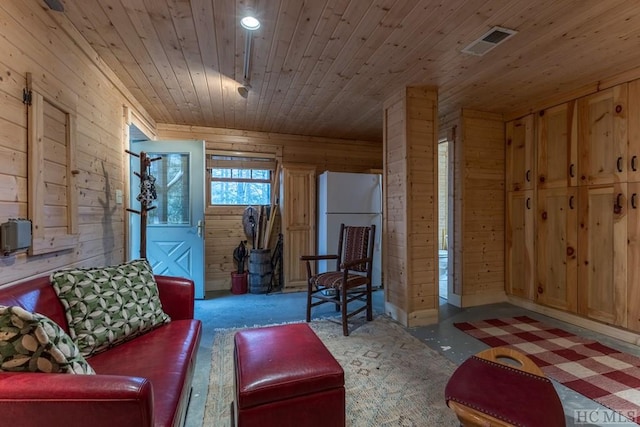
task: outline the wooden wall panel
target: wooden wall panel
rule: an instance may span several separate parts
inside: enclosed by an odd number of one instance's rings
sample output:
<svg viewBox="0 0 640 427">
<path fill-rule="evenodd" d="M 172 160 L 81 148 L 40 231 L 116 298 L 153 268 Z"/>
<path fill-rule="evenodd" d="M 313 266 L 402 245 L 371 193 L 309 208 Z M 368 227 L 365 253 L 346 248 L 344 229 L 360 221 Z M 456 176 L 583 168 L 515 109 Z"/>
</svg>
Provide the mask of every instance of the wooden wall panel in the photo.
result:
<svg viewBox="0 0 640 427">
<path fill-rule="evenodd" d="M 76 164 L 79 171 L 77 196 L 79 207 L 78 217 L 79 243 L 75 249 L 32 257 L 20 252 L 0 259 L 0 286 L 68 266 L 98 266 L 118 263 L 124 261 L 124 205 L 115 205 L 115 189 L 125 189 L 123 178 L 124 151 L 122 107 L 126 105 L 139 110 L 139 105 L 62 15 L 56 15 L 57 22 L 52 19 L 52 13 L 39 2 L 8 0 L 0 3 L 0 76 L 0 96 L 3 106 L 0 113 L 0 223 L 12 217 L 27 217 L 27 120 L 26 107 L 21 101 L 28 71 L 39 78 L 43 87 L 53 86 L 60 89 L 55 94 L 62 99 L 70 97 L 77 98 L 77 143 Z M 49 196 L 51 226 L 64 224 L 55 212 L 57 198 L 65 196 L 52 192 Z M 49 145 L 51 160 L 56 158 L 56 145 Z M 147 117 L 146 111 L 137 111 L 141 117 Z"/>
<path fill-rule="evenodd" d="M 316 175 L 326 170 L 348 172 L 364 172 L 382 168 L 382 145 L 364 141 L 335 139 L 213 128 L 157 124 L 158 139 L 199 139 L 206 140 L 206 150 L 223 150 L 256 153 L 267 153 L 275 155 L 280 164 L 293 165 L 299 164 L 316 165 Z M 205 237 L 205 290 L 210 291 L 224 291 L 231 288 L 230 274 L 234 268 L 232 253 L 241 240 L 246 240 L 241 224 L 243 207 L 207 207 L 205 214 L 206 226 Z M 276 243 L 280 225 L 279 220 L 269 242 L 272 249 Z"/>
<path fill-rule="evenodd" d="M 460 296 L 460 306 L 470 306 L 505 300 L 504 280 L 505 272 L 504 260 L 505 252 L 505 153 L 504 149 L 505 133 L 504 123 L 501 115 L 463 109 L 460 118 L 461 136 L 460 141 L 456 141 L 457 157 L 456 184 L 456 215 L 459 227 L 455 234 L 454 248 L 456 255 L 454 292 Z"/>
<path fill-rule="evenodd" d="M 384 119 L 385 123 L 384 142 L 385 213 L 384 217 L 385 243 L 383 251 L 385 283 L 385 299 L 387 312 L 397 320 L 406 325 L 412 326 L 428 324 L 437 321 L 438 305 L 438 277 L 437 152 L 438 131 L 437 106 L 437 91 L 428 87 L 409 87 L 387 101 L 384 108 Z"/>
<path fill-rule="evenodd" d="M 407 184 L 408 200 L 408 221 L 409 243 L 408 262 L 410 266 L 409 282 L 410 286 L 410 317 L 409 324 L 416 325 L 432 323 L 434 318 L 437 322 L 438 298 L 438 239 L 437 226 L 438 222 L 437 205 L 437 144 L 438 106 L 437 91 L 429 88 L 409 88 L 407 92 L 407 134 L 408 156 Z"/>
<path fill-rule="evenodd" d="M 231 286 L 230 275 L 236 268 L 233 257 L 233 250 L 239 245 L 240 241 L 248 240 L 244 233 L 240 219 L 244 211 L 244 207 L 218 207 L 208 209 L 206 216 L 205 235 L 205 289 L 210 290 L 228 290 Z"/>
<path fill-rule="evenodd" d="M 383 256 L 384 262 L 385 301 L 392 307 L 405 308 L 408 303 L 408 290 L 406 286 L 406 257 L 407 253 L 406 240 L 406 211 L 405 207 L 406 193 L 405 179 L 406 175 L 406 149 L 404 143 L 406 136 L 404 97 L 399 97 L 387 103 L 384 110 L 385 135 L 384 140 L 384 218 Z M 396 314 L 396 317 L 407 317 L 402 314 Z"/>
</svg>

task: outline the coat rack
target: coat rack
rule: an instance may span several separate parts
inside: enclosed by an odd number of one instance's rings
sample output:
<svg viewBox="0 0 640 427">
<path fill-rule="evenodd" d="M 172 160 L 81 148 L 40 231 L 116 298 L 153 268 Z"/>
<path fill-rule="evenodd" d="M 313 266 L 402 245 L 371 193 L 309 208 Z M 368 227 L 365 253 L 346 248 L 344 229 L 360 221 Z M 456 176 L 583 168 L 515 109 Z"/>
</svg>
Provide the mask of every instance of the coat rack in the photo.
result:
<svg viewBox="0 0 640 427">
<path fill-rule="evenodd" d="M 146 258 L 146 242 L 147 238 L 146 233 L 148 212 L 156 208 L 155 206 L 152 206 L 153 201 L 157 199 L 157 195 L 155 187 L 155 178 L 150 173 L 150 166 L 153 161 L 161 160 L 161 157 L 151 158 L 145 152 L 135 153 L 125 149 L 126 153 L 140 159 L 140 172 L 133 172 L 140 180 L 140 192 L 136 198 L 141 204 L 141 208 L 139 211 L 127 207 L 127 211 L 140 215 L 140 258 Z"/>
</svg>

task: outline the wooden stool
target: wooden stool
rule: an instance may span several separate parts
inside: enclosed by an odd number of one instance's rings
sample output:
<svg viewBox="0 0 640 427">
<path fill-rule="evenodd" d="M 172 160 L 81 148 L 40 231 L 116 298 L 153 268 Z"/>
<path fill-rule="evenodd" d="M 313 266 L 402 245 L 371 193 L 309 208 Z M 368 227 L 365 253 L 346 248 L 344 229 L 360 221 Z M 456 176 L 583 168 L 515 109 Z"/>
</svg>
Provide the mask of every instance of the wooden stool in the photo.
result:
<svg viewBox="0 0 640 427">
<path fill-rule="evenodd" d="M 343 427 L 345 423 L 345 404 L 344 371 L 312 329 L 305 323 L 251 329 L 237 332 L 234 338 L 235 398 L 232 415 L 232 423 L 240 427 L 315 427 L 328 426 Z"/>
<path fill-rule="evenodd" d="M 462 426 L 467 427 L 510 427 L 515 426 L 547 427 L 566 426 L 562 404 L 551 382 L 534 362 L 525 355 L 507 347 L 496 347 L 481 352 L 468 359 L 454 372 L 445 389 L 446 404 L 454 410 Z M 518 365 L 506 362 L 506 360 L 515 361 Z"/>
</svg>

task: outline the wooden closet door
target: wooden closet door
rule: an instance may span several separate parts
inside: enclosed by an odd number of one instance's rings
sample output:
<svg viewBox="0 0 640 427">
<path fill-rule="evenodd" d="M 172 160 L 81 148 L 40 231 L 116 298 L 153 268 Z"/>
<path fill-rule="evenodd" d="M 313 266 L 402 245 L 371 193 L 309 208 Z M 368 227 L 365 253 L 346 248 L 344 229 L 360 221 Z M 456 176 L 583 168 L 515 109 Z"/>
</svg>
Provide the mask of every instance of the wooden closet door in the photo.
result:
<svg viewBox="0 0 640 427">
<path fill-rule="evenodd" d="M 640 80 L 635 80 L 628 83 L 628 114 L 627 118 L 628 148 L 628 161 L 627 182 L 640 182 Z"/>
<path fill-rule="evenodd" d="M 577 113 L 574 100 L 539 112 L 537 118 L 537 188 L 542 189 L 564 187 L 577 185 Z"/>
<path fill-rule="evenodd" d="M 578 193 L 575 187 L 542 190 L 538 192 L 536 246 L 537 250 L 536 263 L 537 271 L 536 302 L 565 311 L 575 312 L 577 308 L 577 261 L 578 257 L 577 234 Z"/>
<path fill-rule="evenodd" d="M 531 114 L 519 119 L 507 122 L 506 127 L 506 187 L 507 191 L 519 191 L 533 188 L 534 174 L 533 170 L 534 158 L 533 154 L 534 150 L 534 116 Z"/>
<path fill-rule="evenodd" d="M 306 289 L 307 280 L 305 264 L 299 260 L 301 255 L 311 255 L 316 253 L 316 175 L 315 166 L 283 166 L 281 183 L 282 187 L 280 204 L 282 211 L 283 247 L 283 262 L 285 287 L 291 291 L 291 288 Z"/>
<path fill-rule="evenodd" d="M 506 245 L 506 293 L 533 301 L 534 269 L 534 259 L 535 255 L 534 240 L 534 223 L 535 207 L 533 195 L 533 190 L 517 192 L 509 192 L 507 196 L 507 222 Z"/>
<path fill-rule="evenodd" d="M 625 327 L 627 323 L 627 214 L 627 183 L 613 185 L 580 187 L 579 194 L 580 216 L 579 242 L 578 301 L 578 312 L 590 318 L 611 324 Z"/>
<path fill-rule="evenodd" d="M 627 248 L 627 310 L 627 327 L 633 331 L 640 332 L 640 182 L 628 183 L 628 193 L 629 197 L 628 201 L 627 232 L 628 237 Z"/>
<path fill-rule="evenodd" d="M 579 185 L 596 185 L 609 184 L 627 181 L 627 84 L 622 84 L 578 100 L 578 124 L 580 157 L 579 162 Z"/>
</svg>

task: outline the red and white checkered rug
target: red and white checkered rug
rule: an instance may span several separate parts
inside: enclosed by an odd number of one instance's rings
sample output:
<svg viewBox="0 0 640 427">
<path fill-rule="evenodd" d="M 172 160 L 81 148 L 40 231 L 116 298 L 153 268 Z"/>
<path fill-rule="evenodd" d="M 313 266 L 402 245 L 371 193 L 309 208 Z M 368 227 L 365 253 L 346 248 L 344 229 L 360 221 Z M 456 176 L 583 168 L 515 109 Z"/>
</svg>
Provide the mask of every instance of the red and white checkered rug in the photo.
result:
<svg viewBox="0 0 640 427">
<path fill-rule="evenodd" d="M 511 347 L 527 355 L 542 369 L 546 376 L 607 407 L 627 417 L 631 416 L 636 423 L 640 423 L 640 358 L 611 348 L 592 340 L 585 339 L 558 328 L 550 326 L 525 316 L 510 318 L 492 319 L 470 323 L 466 322 L 453 324 L 459 329 L 492 347 L 505 346 Z"/>
</svg>

